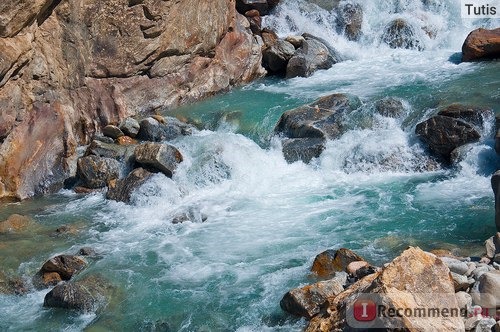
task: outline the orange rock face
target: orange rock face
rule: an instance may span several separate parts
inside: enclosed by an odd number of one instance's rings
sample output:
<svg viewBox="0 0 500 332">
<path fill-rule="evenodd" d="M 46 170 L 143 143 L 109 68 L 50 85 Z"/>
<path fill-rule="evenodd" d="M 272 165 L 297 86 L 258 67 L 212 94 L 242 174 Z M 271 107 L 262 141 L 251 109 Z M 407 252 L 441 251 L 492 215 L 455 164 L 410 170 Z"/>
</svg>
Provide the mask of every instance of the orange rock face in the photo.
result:
<svg viewBox="0 0 500 332">
<path fill-rule="evenodd" d="M 491 59 L 500 57 L 500 28 L 489 30 L 480 28 L 471 32 L 466 39 L 463 45 L 462 50 L 462 61 L 471 61 L 485 59 Z"/>
</svg>

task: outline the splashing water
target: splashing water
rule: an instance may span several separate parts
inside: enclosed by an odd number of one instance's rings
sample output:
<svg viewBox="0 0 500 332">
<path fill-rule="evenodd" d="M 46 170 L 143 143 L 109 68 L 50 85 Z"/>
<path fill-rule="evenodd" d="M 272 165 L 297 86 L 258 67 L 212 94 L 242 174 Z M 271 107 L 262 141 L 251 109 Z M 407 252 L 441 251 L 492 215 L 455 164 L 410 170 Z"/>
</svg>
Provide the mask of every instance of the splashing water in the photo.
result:
<svg viewBox="0 0 500 332">
<path fill-rule="evenodd" d="M 108 201 L 100 193 L 83 197 L 67 191 L 49 197 L 2 207 L 0 214 L 23 213 L 35 217 L 38 226 L 28 233 L 9 237 L 0 235 L 0 253 L 3 269 L 30 279 L 49 256 L 61 253 L 73 253 L 83 246 L 92 246 L 103 258 L 91 262 L 83 274 L 101 274 L 122 291 L 102 312 L 85 315 L 41 308 L 46 291 L 32 292 L 25 296 L 0 296 L 0 330 L 119 330 L 130 329 L 148 331 L 167 326 L 176 331 L 301 331 L 307 322 L 285 315 L 279 307 L 279 300 L 288 289 L 315 281 L 308 273 L 314 256 L 327 248 L 349 247 L 378 265 L 392 258 L 408 245 L 418 245 L 425 249 L 458 247 L 463 254 L 480 254 L 482 242 L 494 232 L 493 198 L 488 178 L 498 165 L 492 138 L 493 119 L 488 120 L 480 142 L 467 146 L 460 162 L 452 169 L 427 169 L 427 153 L 414 134 L 415 125 L 433 114 L 441 107 L 456 102 L 476 104 L 498 110 L 500 103 L 499 62 L 457 64 L 453 59 L 468 32 L 478 26 L 492 27 L 499 23 L 493 20 L 461 21 L 458 2 L 449 0 L 405 1 L 360 1 L 364 15 L 361 39 L 357 42 L 349 41 L 336 30 L 336 11 L 324 10 L 311 1 L 286 0 L 263 23 L 276 29 L 281 37 L 307 32 L 325 39 L 348 60 L 310 77 L 287 80 L 265 79 L 222 96 L 176 110 L 174 114 L 207 124 L 205 129 L 172 142 L 184 154 L 184 161 L 171 180 L 158 173 L 133 195 L 131 205 Z M 323 154 L 309 165 L 301 163 L 287 164 L 282 156 L 280 139 L 272 136 L 272 129 L 283 112 L 333 92 L 351 93 L 360 97 L 362 106 L 345 120 L 349 130 L 337 140 L 329 141 Z M 411 24 L 424 46 L 424 51 L 391 49 L 380 41 L 384 27 L 395 18 L 403 18 Z M 400 120 L 374 115 L 374 102 L 387 95 L 404 100 L 405 114 Z M 51 230 L 66 224 L 76 225 L 77 234 L 51 238 Z M 175 225 L 171 222 L 180 213 L 187 213 L 193 221 Z M 435 37 L 431 38 L 425 29 L 432 30 Z"/>
</svg>

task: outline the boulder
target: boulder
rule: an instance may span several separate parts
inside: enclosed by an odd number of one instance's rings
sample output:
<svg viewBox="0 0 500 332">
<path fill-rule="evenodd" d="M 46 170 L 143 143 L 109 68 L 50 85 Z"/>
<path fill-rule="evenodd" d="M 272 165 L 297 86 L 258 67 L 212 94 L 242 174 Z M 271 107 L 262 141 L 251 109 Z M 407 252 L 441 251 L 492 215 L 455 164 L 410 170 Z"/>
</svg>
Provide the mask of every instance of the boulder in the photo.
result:
<svg viewBox="0 0 500 332">
<path fill-rule="evenodd" d="M 106 195 L 107 199 L 128 203 L 130 202 L 132 193 L 149 179 L 153 174 L 146 170 L 142 168 L 137 168 L 124 178 L 110 183 L 108 191 Z"/>
<path fill-rule="evenodd" d="M 365 268 L 369 266 L 369 263 L 365 261 L 356 261 L 349 263 L 347 267 L 346 268 L 347 273 L 348 273 L 351 275 L 356 276 L 356 274 L 360 269 Z"/>
<path fill-rule="evenodd" d="M 386 330 L 423 331 L 455 331 L 464 330 L 464 324 L 460 315 L 454 288 L 448 269 L 442 261 L 434 255 L 425 252 L 417 248 L 410 247 L 379 272 L 365 277 L 354 284 L 331 300 L 328 309 L 329 315 L 322 317 L 318 315 L 312 319 L 306 331 L 341 331 L 355 328 L 363 330 L 370 328 L 382 328 Z M 376 310 L 372 321 L 356 321 L 354 312 L 359 309 L 361 303 L 371 303 L 366 301 L 371 301 L 376 304 Z M 449 314 L 422 317 L 418 315 L 408 315 L 404 317 L 389 314 L 391 310 L 399 309 L 403 312 L 417 312 L 414 310 L 445 310 Z M 455 311 L 458 315 L 450 315 L 451 310 Z"/>
<path fill-rule="evenodd" d="M 92 189 L 103 188 L 111 181 L 119 178 L 120 169 L 120 165 L 117 160 L 109 158 L 104 158 L 93 155 L 89 156 L 78 159 L 77 168 L 77 173 L 84 186 Z"/>
<path fill-rule="evenodd" d="M 462 47 L 462 61 L 474 61 L 486 59 L 495 59 L 500 57 L 500 28 L 489 30 L 480 28 L 471 32 L 467 37 Z"/>
<path fill-rule="evenodd" d="M 496 171 L 493 175 L 491 179 L 491 185 L 494 193 L 495 201 L 495 221 L 497 232 L 500 232 L 500 179 L 500 171 Z"/>
<path fill-rule="evenodd" d="M 282 143 L 282 150 L 285 160 L 289 163 L 293 163 L 299 161 L 303 161 L 304 163 L 308 163 L 314 158 L 318 158 L 324 150 L 326 141 L 324 138 L 294 138 L 290 139 L 284 139 Z"/>
<path fill-rule="evenodd" d="M 472 298 L 470 294 L 464 291 L 460 291 L 456 293 L 456 295 L 458 306 L 461 309 L 463 309 L 468 312 L 472 307 Z"/>
<path fill-rule="evenodd" d="M 397 49 L 395 48 L 415 49 L 422 50 L 422 46 L 414 29 L 410 24 L 403 19 L 396 19 L 389 23 L 386 27 L 382 36 L 382 41 L 388 45 L 392 48 Z"/>
<path fill-rule="evenodd" d="M 467 277 L 463 275 L 452 272 L 450 274 L 452 278 L 455 290 L 455 292 L 464 291 L 466 291 L 469 287 L 470 286 Z"/>
<path fill-rule="evenodd" d="M 119 161 L 123 161 L 126 163 L 130 163 L 132 158 L 135 147 L 133 146 L 125 146 L 116 144 L 115 145 L 113 141 L 109 142 L 105 142 L 96 139 L 92 141 L 86 151 L 85 155 L 88 156 L 92 155 L 105 158 L 110 158 L 115 159 Z"/>
<path fill-rule="evenodd" d="M 253 34 L 258 35 L 260 35 L 262 28 L 262 19 L 258 10 L 251 10 L 244 13 L 245 16 L 248 20 L 250 24 L 250 28 Z"/>
<path fill-rule="evenodd" d="M 295 52 L 295 48 L 292 44 L 285 40 L 279 39 L 275 43 L 268 47 L 263 50 L 263 67 L 269 71 L 273 73 L 285 73 L 287 68 L 287 64 L 294 54 Z"/>
<path fill-rule="evenodd" d="M 345 248 L 341 248 L 337 250 L 330 249 L 323 252 L 317 255 L 313 263 L 311 270 L 313 272 L 317 275 L 322 278 L 327 278 L 331 276 L 335 275 L 335 272 L 346 271 L 349 264 L 353 262 L 366 261 L 354 252 Z"/>
<path fill-rule="evenodd" d="M 466 262 L 461 261 L 455 258 L 449 257 L 440 257 L 443 262 L 447 265 L 451 272 L 456 273 L 460 275 L 465 275 L 469 269 L 469 267 Z"/>
<path fill-rule="evenodd" d="M 363 15 L 363 11 L 361 5 L 357 3 L 346 3 L 339 6 L 338 10 L 337 21 L 337 27 L 340 33 L 344 34 L 349 40 L 356 41 L 361 37 L 362 31 Z"/>
<path fill-rule="evenodd" d="M 243 14 L 251 10 L 257 10 L 260 15 L 265 15 L 269 14 L 269 11 L 276 7 L 279 3 L 279 0 L 236 0 L 236 8 L 239 13 Z"/>
<path fill-rule="evenodd" d="M 68 255 L 60 255 L 50 259 L 44 263 L 39 272 L 42 276 L 47 273 L 58 273 L 62 280 L 70 280 L 75 274 L 79 272 L 87 266 L 87 262 L 78 256 Z"/>
<path fill-rule="evenodd" d="M 338 62 L 327 46 L 316 39 L 309 38 L 305 38 L 301 46 L 289 60 L 286 69 L 286 78 L 303 77 L 308 77 L 318 70 L 331 68 L 331 66 Z"/>
<path fill-rule="evenodd" d="M 48 293 L 46 295 L 44 299 L 44 307 L 69 309 L 84 312 L 91 312 L 100 311 L 111 299 L 113 287 L 104 279 L 94 276 L 90 276 L 81 280 L 66 282 L 59 284 Z"/>
<path fill-rule="evenodd" d="M 122 136 L 124 136 L 124 134 L 120 128 L 116 126 L 112 125 L 106 125 L 102 130 L 103 135 L 107 137 L 109 137 L 113 139 L 116 139 Z"/>
<path fill-rule="evenodd" d="M 487 122 L 494 118 L 494 113 L 492 109 L 479 107 L 475 106 L 458 104 L 452 104 L 440 111 L 438 115 L 450 117 L 462 120 L 477 127 L 482 129 L 486 127 Z"/>
<path fill-rule="evenodd" d="M 340 294 L 344 289 L 342 282 L 337 278 L 333 278 L 333 279 L 294 289 L 286 293 L 280 302 L 280 305 L 283 310 L 293 315 L 298 316 L 305 317 L 306 319 L 310 319 L 318 314 L 328 306 L 328 299 Z"/>
<path fill-rule="evenodd" d="M 481 306 L 483 308 L 496 308 L 500 307 L 500 271 L 495 270 L 482 273 L 473 286 L 470 292 L 473 300 L 474 304 Z"/>
<path fill-rule="evenodd" d="M 31 223 L 32 225 L 33 221 L 33 220 L 29 217 L 17 214 L 11 214 L 6 220 L 0 221 L 0 234 L 7 233 L 16 233 L 24 230 L 28 228 Z"/>
<path fill-rule="evenodd" d="M 490 258 L 488 259 L 493 259 L 496 255 L 500 253 L 500 234 L 498 231 L 496 234 L 485 241 L 486 257 Z"/>
<path fill-rule="evenodd" d="M 404 106 L 401 100 L 392 97 L 388 97 L 377 101 L 376 100 L 375 107 L 376 112 L 385 117 L 395 118 L 399 118 L 404 114 L 405 110 Z"/>
<path fill-rule="evenodd" d="M 449 162 L 451 159 L 451 154 L 454 149 L 466 144 L 476 142 L 480 139 L 480 134 L 473 126 L 468 123 L 461 120 L 445 116 L 437 115 L 421 123 L 416 126 L 416 133 L 419 137 L 428 147 L 431 152 Z"/>
<path fill-rule="evenodd" d="M 178 149 L 173 146 L 168 144 L 152 143 L 146 143 L 136 147 L 134 154 L 136 162 L 142 166 L 149 169 L 149 170 L 162 172 L 167 176 L 171 178 L 179 163 L 183 161 L 182 155 Z"/>
<path fill-rule="evenodd" d="M 300 48 L 305 40 L 306 39 L 302 36 L 292 35 L 293 36 L 288 36 L 285 38 L 285 42 L 286 41 L 293 45 L 295 49 L 296 49 Z"/>
<path fill-rule="evenodd" d="M 140 125 L 138 121 L 133 118 L 129 117 L 127 117 L 120 123 L 119 128 L 125 135 L 134 138 L 136 137 L 140 129 Z"/>
<path fill-rule="evenodd" d="M 475 332 L 491 332 L 495 325 L 496 325 L 496 321 L 495 318 L 490 317 L 486 317 L 486 318 L 481 319 L 478 323 L 475 328 Z"/>
<path fill-rule="evenodd" d="M 193 127 L 176 119 L 177 118 L 168 117 L 164 118 L 164 123 L 159 122 L 158 120 L 152 117 L 144 119 L 140 122 L 140 129 L 136 137 L 142 140 L 156 142 L 167 141 L 172 140 L 180 136 L 185 135 L 189 135 L 192 133 Z"/>
</svg>

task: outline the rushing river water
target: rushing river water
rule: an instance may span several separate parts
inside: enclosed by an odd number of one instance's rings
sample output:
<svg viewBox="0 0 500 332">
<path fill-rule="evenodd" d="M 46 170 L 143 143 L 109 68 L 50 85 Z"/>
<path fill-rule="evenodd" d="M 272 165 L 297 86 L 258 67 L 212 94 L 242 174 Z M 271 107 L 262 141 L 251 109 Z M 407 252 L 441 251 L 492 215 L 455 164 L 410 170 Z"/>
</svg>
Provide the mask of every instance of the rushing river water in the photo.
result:
<svg viewBox="0 0 500 332">
<path fill-rule="evenodd" d="M 131 206 L 105 200 L 102 194 L 83 196 L 67 191 L 54 195 L 21 203 L 4 204 L 0 209 L 0 218 L 16 212 L 32 216 L 38 223 L 28 231 L 14 235 L 0 235 L 0 263 L 6 273 L 22 275 L 28 282 L 47 258 L 60 253 L 74 253 L 83 246 L 90 246 L 101 254 L 81 275 L 100 274 L 117 286 L 117 294 L 103 312 L 86 315 L 41 307 L 47 290 L 31 292 L 22 296 L 0 296 L 0 331 L 78 331 L 161 330 L 168 324 L 171 331 L 287 331 L 304 329 L 305 321 L 289 317 L 280 310 L 279 301 L 287 290 L 315 280 L 308 273 L 314 256 L 327 248 L 349 247 L 376 264 L 387 261 L 409 245 L 418 245 L 424 249 L 447 248 L 466 254 L 481 254 L 483 241 L 495 231 L 490 175 L 497 169 L 498 160 L 493 147 L 493 118 L 485 129 L 481 141 L 470 146 L 463 160 L 453 169 L 421 172 L 418 166 L 425 152 L 414 135 L 414 126 L 442 106 L 459 102 L 491 107 L 500 112 L 500 62 L 459 63 L 461 45 L 469 31 L 478 26 L 492 27 L 500 25 L 498 21 L 461 21 L 458 1 L 432 0 L 425 6 L 419 1 L 362 1 L 365 17 L 361 42 L 350 42 L 335 33 L 333 14 L 303 1 L 289 0 L 264 22 L 275 28 L 281 36 L 309 32 L 329 41 L 347 60 L 310 77 L 287 80 L 265 79 L 215 98 L 175 110 L 175 114 L 205 125 L 204 130 L 173 142 L 186 158 L 172 179 L 157 174 L 135 194 Z M 335 91 L 358 95 L 364 105 L 352 115 L 350 130 L 337 140 L 330 142 L 321 157 L 308 165 L 301 163 L 287 164 L 282 156 L 279 139 L 272 137 L 272 129 L 283 112 Z M 430 26 L 438 35 L 432 40 L 424 33 L 420 36 L 426 50 L 394 50 L 380 44 L 380 34 L 386 24 L 396 17 L 404 17 L 417 27 Z M 385 96 L 399 97 L 405 101 L 407 113 L 402 121 L 373 115 L 373 102 Z M 208 217 L 206 222 L 170 223 L 175 214 L 189 209 L 201 219 L 201 212 Z M 70 225 L 73 233 L 54 237 L 53 231 L 63 225 Z"/>
</svg>

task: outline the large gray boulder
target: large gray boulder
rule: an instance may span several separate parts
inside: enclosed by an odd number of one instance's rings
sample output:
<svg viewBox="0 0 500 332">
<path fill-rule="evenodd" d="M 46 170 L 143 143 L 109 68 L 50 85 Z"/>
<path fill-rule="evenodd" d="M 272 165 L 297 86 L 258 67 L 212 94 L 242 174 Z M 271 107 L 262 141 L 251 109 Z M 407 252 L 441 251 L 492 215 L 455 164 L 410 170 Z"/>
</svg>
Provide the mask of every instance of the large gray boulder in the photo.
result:
<svg viewBox="0 0 500 332">
<path fill-rule="evenodd" d="M 331 68 L 331 66 L 338 62 L 327 46 L 323 43 L 316 39 L 306 38 L 303 42 L 301 46 L 290 59 L 287 64 L 286 73 L 286 78 L 303 77 L 308 77 L 318 70 Z"/>
<path fill-rule="evenodd" d="M 113 180 L 118 179 L 120 171 L 120 165 L 117 160 L 109 158 L 104 158 L 93 155 L 90 155 L 79 159 L 77 163 L 77 173 L 84 186 L 88 188 L 95 189 L 106 187 L 109 182 Z"/>
<path fill-rule="evenodd" d="M 289 61 L 295 53 L 295 48 L 290 42 L 280 39 L 268 47 L 263 50 L 263 66 L 269 71 L 273 73 L 285 73 Z"/>
<path fill-rule="evenodd" d="M 129 203 L 131 199 L 132 193 L 137 189 L 141 187 L 153 174 L 150 172 L 142 168 L 137 168 L 128 175 L 123 179 L 118 180 L 110 183 L 106 198 L 109 199 L 121 202 Z"/>
<path fill-rule="evenodd" d="M 414 28 L 407 22 L 403 19 L 396 19 L 389 23 L 386 27 L 382 36 L 382 41 L 388 45 L 392 48 L 397 49 L 395 48 L 415 49 L 422 50 L 423 48 Z"/>
<path fill-rule="evenodd" d="M 137 135 L 140 129 L 140 125 L 138 121 L 133 118 L 129 117 L 128 117 L 121 122 L 119 127 L 122 132 L 126 135 L 130 137 L 135 138 Z"/>
<path fill-rule="evenodd" d="M 450 163 L 452 153 L 456 148 L 469 143 L 477 142 L 480 138 L 480 133 L 470 124 L 458 119 L 446 116 L 439 115 L 431 118 L 421 123 L 416 126 L 416 133 L 419 137 L 428 147 L 431 152 L 445 161 Z"/>
<path fill-rule="evenodd" d="M 172 140 L 180 136 L 185 135 L 190 135 L 194 129 L 193 127 L 187 124 L 182 122 L 175 118 L 171 117 L 167 117 L 163 118 L 163 123 L 161 123 L 156 119 L 152 117 L 144 118 L 140 123 L 140 129 L 136 137 L 142 140 L 156 142 L 167 141 Z"/>
<path fill-rule="evenodd" d="M 147 143 L 137 146 L 134 153 L 135 161 L 142 166 L 153 171 L 158 171 L 164 173 L 167 177 L 172 177 L 173 174 L 179 163 L 183 162 L 183 157 L 179 150 L 173 146 L 168 144 L 152 143 Z"/>
</svg>

